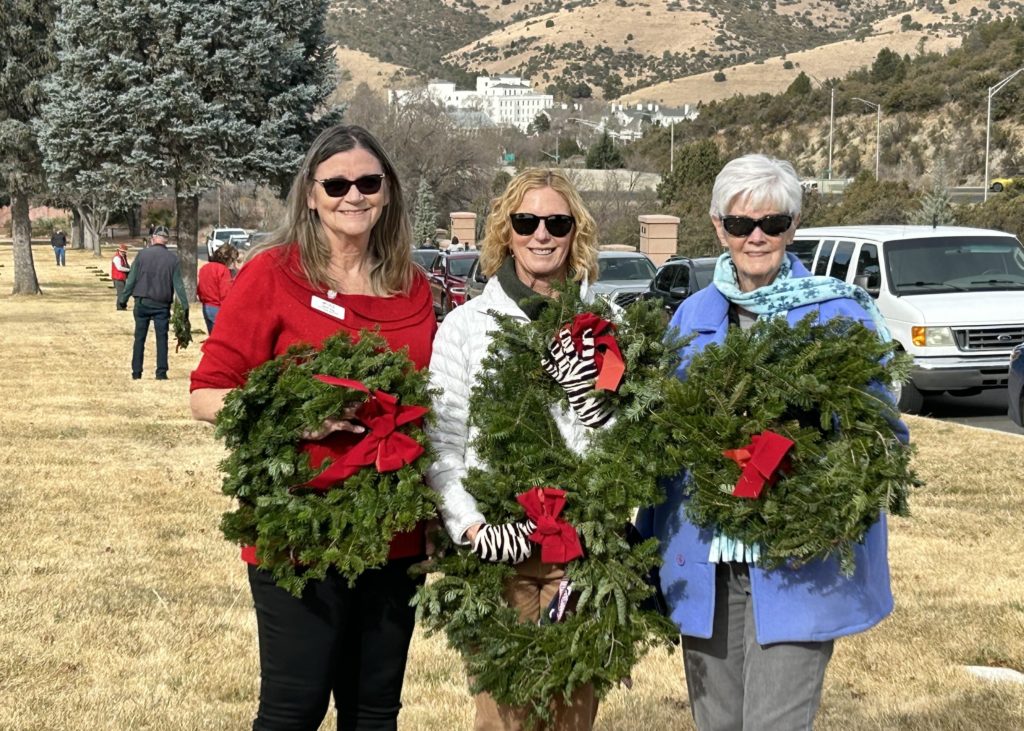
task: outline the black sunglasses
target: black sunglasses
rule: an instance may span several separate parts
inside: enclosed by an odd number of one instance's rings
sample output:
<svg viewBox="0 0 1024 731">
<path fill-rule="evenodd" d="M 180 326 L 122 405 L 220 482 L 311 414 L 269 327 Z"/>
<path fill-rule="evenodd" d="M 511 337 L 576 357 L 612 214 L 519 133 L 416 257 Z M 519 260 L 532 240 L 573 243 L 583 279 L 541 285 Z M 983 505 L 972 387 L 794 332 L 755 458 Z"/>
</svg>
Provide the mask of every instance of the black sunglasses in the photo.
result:
<svg viewBox="0 0 1024 731">
<path fill-rule="evenodd" d="M 532 235 L 537 229 L 541 221 L 544 221 L 547 232 L 553 236 L 558 237 L 566 236 L 571 232 L 575 222 L 573 216 L 565 214 L 556 214 L 545 216 L 540 216 L 530 213 L 511 213 L 510 219 L 513 230 L 520 235 Z"/>
<path fill-rule="evenodd" d="M 773 236 L 779 235 L 791 228 L 793 217 L 787 214 L 772 214 L 756 220 L 746 216 L 721 216 L 722 225 L 726 232 L 733 236 L 740 237 L 749 236 L 758 226 L 766 235 Z"/>
<path fill-rule="evenodd" d="M 380 191 L 385 174 L 381 174 L 363 175 L 354 181 L 341 177 L 337 177 L 314 181 L 322 185 L 326 194 L 333 198 L 342 198 L 346 196 L 353 184 L 362 195 L 371 195 Z"/>
</svg>

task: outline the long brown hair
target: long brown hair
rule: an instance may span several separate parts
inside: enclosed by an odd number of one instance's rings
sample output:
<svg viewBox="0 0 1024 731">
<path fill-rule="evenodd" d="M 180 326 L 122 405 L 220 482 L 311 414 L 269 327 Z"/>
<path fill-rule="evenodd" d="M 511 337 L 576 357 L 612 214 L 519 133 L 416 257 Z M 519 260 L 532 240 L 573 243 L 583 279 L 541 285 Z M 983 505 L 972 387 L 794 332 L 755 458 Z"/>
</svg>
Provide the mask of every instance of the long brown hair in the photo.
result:
<svg viewBox="0 0 1024 731">
<path fill-rule="evenodd" d="M 520 172 L 511 180 L 503 193 L 492 201 L 480 254 L 480 268 L 488 276 L 493 276 L 511 254 L 512 231 L 510 216 L 520 205 L 529 191 L 541 188 L 551 188 L 564 198 L 575 220 L 574 235 L 569 256 L 570 277 L 578 282 L 586 275 L 591 283 L 596 280 L 598 269 L 597 258 L 598 246 L 596 225 L 575 187 L 562 171 L 557 169 L 530 168 Z"/>
<path fill-rule="evenodd" d="M 331 251 L 323 232 L 318 213 L 308 207 L 308 200 L 313 184 L 315 171 L 320 164 L 336 154 L 359 148 L 365 149 L 378 159 L 383 169 L 389 199 L 370 235 L 368 252 L 372 262 L 369 276 L 371 291 L 378 297 L 410 292 L 415 270 L 411 255 L 412 233 L 398 173 L 389 156 L 374 136 L 364 128 L 353 125 L 337 125 L 323 131 L 311 145 L 293 181 L 286 203 L 286 218 L 284 224 L 273 233 L 268 241 L 254 248 L 249 258 L 258 252 L 296 242 L 299 248 L 301 265 L 309 283 L 328 290 L 334 284 L 329 275 Z"/>
</svg>

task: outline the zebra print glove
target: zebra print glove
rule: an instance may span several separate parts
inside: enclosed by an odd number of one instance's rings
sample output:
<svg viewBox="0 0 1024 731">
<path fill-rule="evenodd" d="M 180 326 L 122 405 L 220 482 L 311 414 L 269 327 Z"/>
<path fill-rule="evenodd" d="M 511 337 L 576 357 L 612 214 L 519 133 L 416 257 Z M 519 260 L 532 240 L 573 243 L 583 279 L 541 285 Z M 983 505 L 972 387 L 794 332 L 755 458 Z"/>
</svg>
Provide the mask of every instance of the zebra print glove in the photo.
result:
<svg viewBox="0 0 1024 731">
<path fill-rule="evenodd" d="M 536 529 L 536 524 L 528 519 L 520 522 L 498 525 L 485 524 L 481 526 L 473 540 L 472 547 L 473 552 L 483 560 L 491 562 L 509 562 L 513 564 L 521 563 L 530 557 L 532 553 L 531 543 L 527 537 Z"/>
<path fill-rule="evenodd" d="M 570 406 L 584 425 L 594 427 L 602 426 L 612 416 L 612 409 L 603 395 L 589 395 L 594 389 L 594 382 L 598 374 L 595 358 L 595 348 L 593 332 L 589 327 L 582 332 L 582 352 L 577 354 L 568 328 L 563 328 L 559 333 L 558 338 L 549 345 L 547 354 L 542 360 L 542 365 L 546 373 L 562 386 L 566 392 Z"/>
</svg>

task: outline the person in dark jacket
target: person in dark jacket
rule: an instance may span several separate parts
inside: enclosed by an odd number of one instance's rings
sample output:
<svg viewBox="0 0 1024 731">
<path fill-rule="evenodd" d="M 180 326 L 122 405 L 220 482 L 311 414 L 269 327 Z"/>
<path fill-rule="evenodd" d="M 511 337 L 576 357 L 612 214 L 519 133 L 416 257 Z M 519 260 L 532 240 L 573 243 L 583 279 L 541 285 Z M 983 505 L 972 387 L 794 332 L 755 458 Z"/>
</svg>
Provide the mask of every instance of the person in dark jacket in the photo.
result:
<svg viewBox="0 0 1024 731">
<path fill-rule="evenodd" d="M 55 254 L 56 262 L 56 266 L 66 266 L 66 258 L 65 258 L 67 242 L 67 238 L 65 234 L 61 229 L 57 229 L 53 234 L 50 242 Z"/>
<path fill-rule="evenodd" d="M 140 379 L 142 374 L 145 344 L 151 321 L 155 329 L 157 362 L 155 376 L 156 380 L 166 380 L 168 368 L 168 334 L 172 301 L 176 293 L 188 319 L 188 300 L 181 275 L 178 257 L 167 249 L 168 231 L 165 226 L 157 226 L 151 238 L 151 246 L 139 253 L 130 269 L 123 292 L 118 296 L 118 306 L 125 306 L 129 297 L 136 297 L 133 311 L 135 326 L 132 365 L 132 379 Z"/>
</svg>

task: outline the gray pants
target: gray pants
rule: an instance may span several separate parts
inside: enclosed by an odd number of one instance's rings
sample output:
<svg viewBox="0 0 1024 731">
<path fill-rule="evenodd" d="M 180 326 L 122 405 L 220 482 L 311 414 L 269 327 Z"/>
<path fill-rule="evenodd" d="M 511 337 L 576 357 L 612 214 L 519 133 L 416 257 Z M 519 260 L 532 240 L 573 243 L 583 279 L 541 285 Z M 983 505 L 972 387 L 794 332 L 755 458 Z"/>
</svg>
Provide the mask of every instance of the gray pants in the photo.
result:
<svg viewBox="0 0 1024 731">
<path fill-rule="evenodd" d="M 760 645 L 756 642 L 748 566 L 741 563 L 723 563 L 718 566 L 716 574 L 716 597 L 712 638 L 704 639 L 683 636 L 684 660 L 688 691 L 696 726 L 702 731 L 786 731 L 811 730 L 819 705 L 825 670 L 833 651 L 833 641 Z"/>
</svg>

